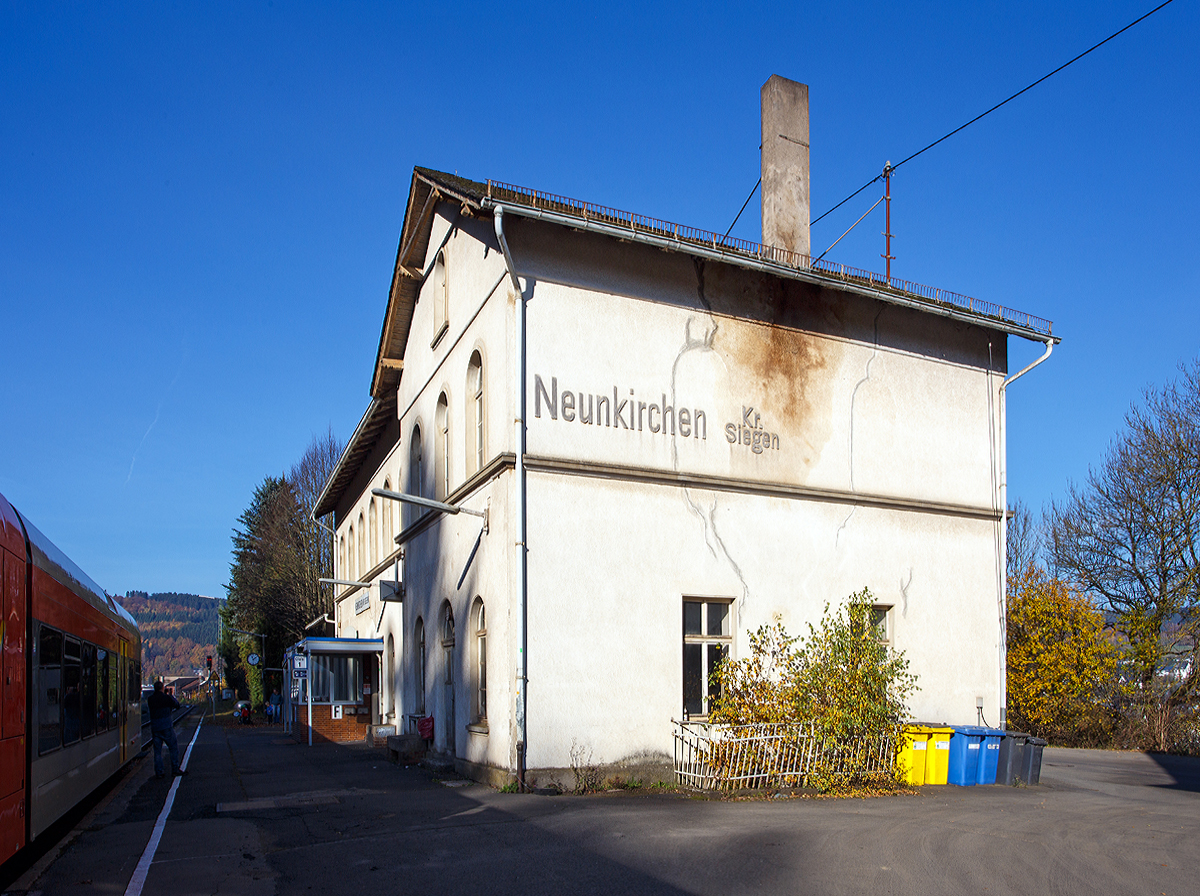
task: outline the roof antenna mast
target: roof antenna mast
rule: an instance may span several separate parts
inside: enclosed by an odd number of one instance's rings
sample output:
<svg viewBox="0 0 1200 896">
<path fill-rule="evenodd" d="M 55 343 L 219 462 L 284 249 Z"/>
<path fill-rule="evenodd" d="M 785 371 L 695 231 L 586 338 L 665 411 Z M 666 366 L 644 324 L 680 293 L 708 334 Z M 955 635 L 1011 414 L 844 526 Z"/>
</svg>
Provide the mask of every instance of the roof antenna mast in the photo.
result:
<svg viewBox="0 0 1200 896">
<path fill-rule="evenodd" d="M 885 164 L 882 174 L 885 184 L 885 230 L 883 234 L 885 238 L 885 253 L 881 256 L 884 258 L 886 267 L 885 272 L 886 279 L 890 282 L 891 276 L 891 262 L 894 257 L 891 250 L 891 243 L 892 237 L 890 219 L 890 183 L 894 168 L 889 160 Z"/>
</svg>

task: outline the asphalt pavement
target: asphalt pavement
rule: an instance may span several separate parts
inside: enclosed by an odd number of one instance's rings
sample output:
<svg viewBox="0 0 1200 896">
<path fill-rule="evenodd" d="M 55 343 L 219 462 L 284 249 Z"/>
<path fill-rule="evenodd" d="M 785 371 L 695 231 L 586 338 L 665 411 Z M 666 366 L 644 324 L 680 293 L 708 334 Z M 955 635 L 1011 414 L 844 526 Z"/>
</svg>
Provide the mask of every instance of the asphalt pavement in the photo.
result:
<svg viewBox="0 0 1200 896">
<path fill-rule="evenodd" d="M 481 785 L 391 764 L 382 751 L 359 745 L 299 745 L 275 726 L 221 727 L 204 723 L 145 877 L 145 894 L 359 894 L 370 891 L 405 893 L 802 894 L 870 893 L 905 894 L 1191 894 L 1200 889 L 1200 855 L 1194 835 L 1200 827 L 1200 761 L 1131 753 L 1047 749 L 1039 787 L 926 787 L 917 795 L 854 799 L 698 799 L 675 793 L 630 791 L 582 797 L 506 794 Z M 8 891 L 55 896 L 125 893 L 164 807 L 171 781 L 154 779 L 150 761 L 144 758 L 117 794 L 86 818 L 54 859 L 31 871 Z M 188 718 L 180 730 L 181 747 L 189 742 L 199 718 Z"/>
</svg>

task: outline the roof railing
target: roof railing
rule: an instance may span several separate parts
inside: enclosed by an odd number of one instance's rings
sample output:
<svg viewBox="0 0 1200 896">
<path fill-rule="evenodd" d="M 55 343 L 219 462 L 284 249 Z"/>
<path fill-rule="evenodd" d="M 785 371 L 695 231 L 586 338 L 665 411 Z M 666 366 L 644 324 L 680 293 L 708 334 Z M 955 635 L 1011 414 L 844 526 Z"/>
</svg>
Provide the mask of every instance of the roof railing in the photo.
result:
<svg viewBox="0 0 1200 896">
<path fill-rule="evenodd" d="M 535 208 L 625 228 L 635 233 L 644 232 L 684 244 L 699 244 L 716 252 L 755 257 L 762 261 L 816 273 L 852 284 L 901 293 L 938 305 L 949 306 L 1012 324 L 1046 336 L 1052 336 L 1052 321 L 958 293 L 837 263 L 784 249 L 614 208 L 489 179 L 487 183 L 487 195 Z"/>
</svg>

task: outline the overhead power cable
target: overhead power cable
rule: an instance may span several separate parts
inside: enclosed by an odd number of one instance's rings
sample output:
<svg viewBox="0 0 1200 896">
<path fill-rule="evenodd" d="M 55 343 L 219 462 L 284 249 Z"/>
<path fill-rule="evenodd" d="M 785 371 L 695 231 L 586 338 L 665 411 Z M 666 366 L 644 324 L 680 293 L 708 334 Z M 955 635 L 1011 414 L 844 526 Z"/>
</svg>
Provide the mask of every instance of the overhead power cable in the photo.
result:
<svg viewBox="0 0 1200 896">
<path fill-rule="evenodd" d="M 723 236 L 727 238 L 747 206 L 750 200 L 758 189 L 762 182 L 760 177 L 751 191 L 746 200 L 728 229 Z"/>
<path fill-rule="evenodd" d="M 913 159 L 956 134 L 1030 90 L 1123 33 L 1171 3 L 1174 0 L 1165 1 L 1106 38 L 984 112 L 909 156 L 892 167 L 893 171 Z M 883 179 L 884 175 L 880 174 L 873 178 L 810 223 L 815 224 L 853 198 L 873 184 Z"/>
</svg>

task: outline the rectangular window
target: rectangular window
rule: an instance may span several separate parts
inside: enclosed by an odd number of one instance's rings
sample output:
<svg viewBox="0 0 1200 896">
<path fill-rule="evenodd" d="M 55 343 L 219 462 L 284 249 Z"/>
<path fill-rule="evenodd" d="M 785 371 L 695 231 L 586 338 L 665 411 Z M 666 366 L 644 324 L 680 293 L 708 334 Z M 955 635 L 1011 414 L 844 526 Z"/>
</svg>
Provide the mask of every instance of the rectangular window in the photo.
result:
<svg viewBox="0 0 1200 896">
<path fill-rule="evenodd" d="M 141 699 L 141 670 L 140 663 L 128 661 L 127 692 L 126 696 L 127 702 L 126 708 L 122 712 L 122 721 L 127 720 L 129 708 L 134 707 L 140 707 Z"/>
<path fill-rule="evenodd" d="M 310 681 L 312 689 L 312 702 L 317 703 L 358 703 L 361 697 L 361 662 L 358 656 L 315 655 L 310 658 Z"/>
<path fill-rule="evenodd" d="M 707 600 L 685 599 L 683 605 L 683 709 L 685 717 L 707 716 L 712 702 L 719 694 L 719 688 L 713 681 L 713 675 L 721 661 L 729 657 L 732 640 L 731 613 L 733 604 L 728 600 Z"/>
<path fill-rule="evenodd" d="M 63 650 L 62 704 L 63 712 L 63 744 L 68 745 L 77 742 L 81 735 L 81 687 L 80 642 L 71 638 L 65 638 Z"/>
<path fill-rule="evenodd" d="M 62 700 L 62 661 L 63 639 L 61 633 L 42 625 L 38 638 L 38 750 L 40 754 L 59 748 L 62 744 L 61 704 Z"/>
<path fill-rule="evenodd" d="M 871 610 L 870 623 L 872 629 L 881 642 L 891 648 L 891 605 L 874 605 Z"/>
<path fill-rule="evenodd" d="M 91 644 L 84 642 L 81 646 L 81 681 L 80 688 L 81 704 L 80 721 L 81 737 L 88 737 L 95 733 L 96 727 L 96 710 L 97 700 L 96 677 L 96 648 Z"/>
<path fill-rule="evenodd" d="M 109 727 L 111 718 L 111 700 L 110 683 L 111 679 L 110 666 L 111 654 L 106 650 L 97 648 L 97 731 L 104 731 Z"/>
</svg>

